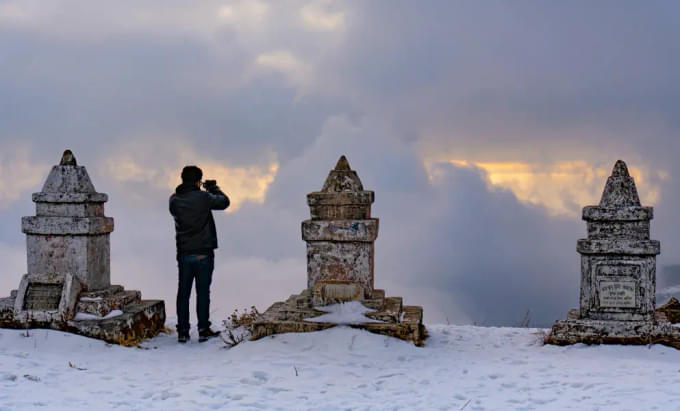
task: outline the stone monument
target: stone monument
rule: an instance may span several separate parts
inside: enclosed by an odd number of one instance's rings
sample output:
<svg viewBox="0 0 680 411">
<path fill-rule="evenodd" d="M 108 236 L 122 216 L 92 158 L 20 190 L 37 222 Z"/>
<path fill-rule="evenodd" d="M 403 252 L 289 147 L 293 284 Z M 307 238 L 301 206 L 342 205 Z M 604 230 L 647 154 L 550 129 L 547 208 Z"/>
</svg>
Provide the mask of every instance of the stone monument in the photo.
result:
<svg viewBox="0 0 680 411">
<path fill-rule="evenodd" d="M 22 217 L 22 231 L 26 234 L 28 273 L 22 277 L 19 287 L 7 298 L 0 299 L 0 326 L 7 328 L 52 328 L 67 331 L 126 345 L 133 345 L 145 338 L 152 337 L 164 328 L 165 312 L 163 301 L 156 300 L 142 301 L 140 291 L 126 291 L 120 286 L 110 284 L 110 234 L 114 228 L 113 218 L 104 216 L 104 203 L 109 199 L 106 194 L 96 192 L 85 167 L 79 166 L 70 150 L 66 150 L 59 165 L 53 167 L 41 191 L 31 197 L 36 204 L 36 216 Z"/>
<path fill-rule="evenodd" d="M 371 217 L 371 205 L 374 200 L 374 192 L 365 190 L 356 172 L 352 170 L 346 158 L 342 156 L 330 172 L 320 192 L 308 193 L 307 200 L 311 213 L 311 219 L 302 222 L 302 239 L 307 242 L 307 288 L 301 294 L 291 296 L 286 302 L 277 302 L 267 309 L 253 325 L 253 340 L 277 333 L 315 331 L 333 327 L 339 323 L 317 321 L 313 318 L 324 314 L 324 307 L 337 303 L 357 302 L 366 307 L 365 320 L 346 325 L 411 341 L 418 345 L 422 345 L 426 336 L 426 330 L 422 323 L 422 308 L 418 306 L 403 306 L 401 297 L 385 297 L 385 291 L 374 288 L 374 243 L 378 234 L 379 219 Z"/>
<path fill-rule="evenodd" d="M 587 223 L 588 238 L 579 240 L 576 249 L 581 255 L 581 280 L 579 309 L 570 311 L 566 320 L 556 322 L 546 339 L 546 343 L 561 345 L 577 343 L 596 344 L 604 343 L 615 344 L 639 344 L 662 343 L 680 348 L 680 329 L 673 327 L 661 313 L 655 313 L 656 257 L 660 252 L 660 242 L 650 239 L 650 221 L 653 217 L 653 208 L 641 206 L 634 180 L 629 174 L 626 164 L 618 160 L 606 184 L 599 206 L 588 206 L 583 208 L 583 218 Z"/>
</svg>

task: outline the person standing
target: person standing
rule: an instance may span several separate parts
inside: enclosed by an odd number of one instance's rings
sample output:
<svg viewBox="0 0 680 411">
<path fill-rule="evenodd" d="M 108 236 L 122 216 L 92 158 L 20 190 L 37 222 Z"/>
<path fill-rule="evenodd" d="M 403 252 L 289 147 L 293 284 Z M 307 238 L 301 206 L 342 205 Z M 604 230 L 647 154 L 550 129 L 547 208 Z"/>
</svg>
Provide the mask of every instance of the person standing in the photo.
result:
<svg viewBox="0 0 680 411">
<path fill-rule="evenodd" d="M 210 300 L 210 288 L 214 266 L 214 250 L 218 247 L 216 231 L 212 210 L 224 210 L 230 205 L 230 200 L 218 187 L 215 180 L 208 180 L 203 183 L 205 190 L 201 190 L 202 169 L 191 165 L 183 168 L 181 175 L 182 182 L 169 198 L 169 209 L 175 223 L 178 269 L 179 273 L 178 290 L 176 303 L 178 342 L 185 343 L 190 340 L 189 303 L 192 286 L 196 282 L 197 311 L 199 342 L 203 342 L 220 334 L 210 328 L 209 314 Z"/>
</svg>

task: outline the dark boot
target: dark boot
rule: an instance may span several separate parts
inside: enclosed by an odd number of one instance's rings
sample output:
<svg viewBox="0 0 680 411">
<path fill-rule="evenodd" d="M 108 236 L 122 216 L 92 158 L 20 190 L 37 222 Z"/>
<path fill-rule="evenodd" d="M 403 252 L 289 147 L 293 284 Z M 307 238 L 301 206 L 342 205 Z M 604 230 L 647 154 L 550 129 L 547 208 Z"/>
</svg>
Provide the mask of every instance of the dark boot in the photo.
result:
<svg viewBox="0 0 680 411">
<path fill-rule="evenodd" d="M 212 329 L 208 328 L 203 330 L 199 330 L 199 342 L 204 342 L 211 338 L 216 337 L 220 335 L 220 332 L 211 330 Z"/>
<path fill-rule="evenodd" d="M 178 335 L 178 343 L 185 343 L 189 341 L 190 339 L 190 337 L 189 332 L 179 332 Z"/>
</svg>

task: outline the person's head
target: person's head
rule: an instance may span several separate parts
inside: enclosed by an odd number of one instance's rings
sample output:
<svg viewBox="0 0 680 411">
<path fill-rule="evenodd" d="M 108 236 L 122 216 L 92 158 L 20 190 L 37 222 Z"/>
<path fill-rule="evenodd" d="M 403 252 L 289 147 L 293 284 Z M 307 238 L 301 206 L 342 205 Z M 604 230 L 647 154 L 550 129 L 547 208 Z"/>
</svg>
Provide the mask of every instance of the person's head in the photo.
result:
<svg viewBox="0 0 680 411">
<path fill-rule="evenodd" d="M 200 186 L 200 182 L 202 178 L 203 174 L 201 169 L 196 166 L 190 165 L 184 167 L 181 174 L 182 183 L 188 185 L 193 185 Z"/>
</svg>

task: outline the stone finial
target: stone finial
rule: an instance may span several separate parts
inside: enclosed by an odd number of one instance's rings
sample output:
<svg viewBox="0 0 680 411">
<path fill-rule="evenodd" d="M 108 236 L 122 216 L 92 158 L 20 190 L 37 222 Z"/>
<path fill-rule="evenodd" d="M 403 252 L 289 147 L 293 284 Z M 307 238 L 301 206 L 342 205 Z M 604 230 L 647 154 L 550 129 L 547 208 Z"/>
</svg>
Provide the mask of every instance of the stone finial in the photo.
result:
<svg viewBox="0 0 680 411">
<path fill-rule="evenodd" d="M 359 192 L 364 191 L 362 183 L 357 174 L 354 170 L 351 170 L 349 163 L 343 154 L 338 161 L 335 168 L 330 172 L 320 192 L 332 193 L 347 192 Z"/>
<path fill-rule="evenodd" d="M 85 167 L 77 165 L 76 159 L 71 150 L 65 150 L 60 161 L 59 165 L 54 166 L 47 178 L 42 190 L 43 193 L 97 193 L 87 172 Z"/>
<path fill-rule="evenodd" d="M 607 180 L 599 206 L 605 208 L 641 207 L 641 204 L 634 180 L 629 174 L 627 166 L 622 160 L 618 160 L 614 167 L 612 174 Z"/>
<path fill-rule="evenodd" d="M 630 175 L 627 166 L 625 162 L 619 159 L 616 163 L 612 172 L 612 176 L 617 177 L 630 177 Z"/>
<path fill-rule="evenodd" d="M 77 166 L 77 162 L 76 159 L 71 150 L 67 149 L 68 150 L 65 150 L 63 154 L 59 165 L 62 166 Z"/>
<path fill-rule="evenodd" d="M 343 154 L 339 159 L 335 167 L 335 171 L 349 171 L 352 169 L 351 168 L 347 159 Z"/>
</svg>

